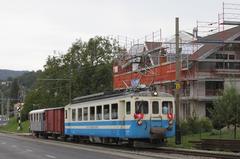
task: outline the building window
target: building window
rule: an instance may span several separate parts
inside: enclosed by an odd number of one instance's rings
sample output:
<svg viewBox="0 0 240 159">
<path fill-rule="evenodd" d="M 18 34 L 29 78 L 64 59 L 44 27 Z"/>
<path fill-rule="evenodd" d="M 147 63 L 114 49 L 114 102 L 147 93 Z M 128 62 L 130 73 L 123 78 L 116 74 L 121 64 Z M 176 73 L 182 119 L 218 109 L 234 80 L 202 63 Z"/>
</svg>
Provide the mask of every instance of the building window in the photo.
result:
<svg viewBox="0 0 240 159">
<path fill-rule="evenodd" d="M 85 107 L 83 110 L 84 117 L 84 121 L 87 121 L 88 119 L 88 107 Z"/>
<path fill-rule="evenodd" d="M 110 114 L 108 113 L 110 113 L 109 109 L 109 105 L 104 105 L 104 118 L 105 120 L 109 120 L 110 118 Z"/>
<path fill-rule="evenodd" d="M 148 101 L 136 101 L 135 104 L 135 113 L 139 114 L 138 113 L 148 114 L 149 110 L 148 105 Z"/>
<path fill-rule="evenodd" d="M 129 114 L 131 114 L 131 102 L 126 102 L 126 112 L 127 116 Z"/>
<path fill-rule="evenodd" d="M 183 103 L 182 107 L 183 105 L 183 119 L 188 119 L 186 118 L 190 117 L 190 104 L 188 103 Z"/>
<path fill-rule="evenodd" d="M 96 109 L 97 113 L 97 117 L 96 115 L 97 120 L 102 120 L 102 106 L 98 106 L 96 107 L 97 111 Z"/>
<path fill-rule="evenodd" d="M 224 88 L 224 82 L 222 81 L 206 81 L 205 84 L 205 95 L 208 96 L 214 96 L 221 95 L 222 92 Z"/>
<path fill-rule="evenodd" d="M 111 105 L 111 118 L 114 119 L 118 119 L 118 104 L 116 103 L 112 104 Z"/>
<path fill-rule="evenodd" d="M 152 113 L 155 114 L 159 114 L 159 102 L 157 101 L 153 101 L 152 104 Z"/>
<path fill-rule="evenodd" d="M 95 107 L 90 107 L 90 120 L 95 120 Z"/>
<path fill-rule="evenodd" d="M 235 58 L 235 55 L 229 55 L 229 59 L 232 60 L 236 59 Z"/>
<path fill-rule="evenodd" d="M 76 121 L 76 109 L 72 109 L 72 121 Z"/>
<path fill-rule="evenodd" d="M 82 108 L 78 108 L 78 121 L 82 121 Z"/>
</svg>

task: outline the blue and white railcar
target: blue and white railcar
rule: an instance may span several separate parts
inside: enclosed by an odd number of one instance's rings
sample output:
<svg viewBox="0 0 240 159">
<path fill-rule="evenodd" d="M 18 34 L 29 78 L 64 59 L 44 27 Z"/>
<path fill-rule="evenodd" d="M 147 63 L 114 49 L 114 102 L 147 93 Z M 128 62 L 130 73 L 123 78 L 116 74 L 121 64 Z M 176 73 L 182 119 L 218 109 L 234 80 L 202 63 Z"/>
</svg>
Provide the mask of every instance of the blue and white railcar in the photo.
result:
<svg viewBox="0 0 240 159">
<path fill-rule="evenodd" d="M 175 135 L 175 123 L 174 119 L 175 113 L 174 98 L 171 94 L 145 91 L 143 92 L 122 93 L 114 94 L 107 94 L 102 93 L 76 98 L 72 104 L 65 106 L 65 135 L 74 136 L 85 136 L 97 138 L 128 139 L 134 140 L 141 139 L 161 139 Z"/>
</svg>

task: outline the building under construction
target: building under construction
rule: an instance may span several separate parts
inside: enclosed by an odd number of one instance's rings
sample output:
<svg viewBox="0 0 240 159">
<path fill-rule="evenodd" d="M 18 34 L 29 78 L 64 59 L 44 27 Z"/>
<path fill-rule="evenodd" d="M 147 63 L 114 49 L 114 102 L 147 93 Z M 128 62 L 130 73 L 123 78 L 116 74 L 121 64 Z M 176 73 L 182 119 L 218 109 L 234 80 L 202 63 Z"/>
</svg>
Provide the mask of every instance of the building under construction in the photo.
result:
<svg viewBox="0 0 240 159">
<path fill-rule="evenodd" d="M 240 91 L 240 26 L 238 26 L 233 28 L 215 33 L 211 35 L 200 38 L 189 43 L 185 42 L 198 37 L 186 32 L 180 32 L 180 46 L 182 47 L 181 62 L 181 71 L 180 76 L 181 86 L 180 97 L 181 101 L 180 112 L 180 117 L 183 119 L 195 113 L 198 116 L 209 116 L 209 108 L 211 108 L 215 99 L 220 95 L 225 88 L 232 85 Z M 135 44 L 126 52 L 122 52 L 116 60 L 113 67 L 114 77 L 114 89 L 126 89 L 131 87 L 134 83 L 140 85 L 154 86 L 158 91 L 162 91 L 170 93 L 174 95 L 175 91 L 176 73 L 176 66 L 174 48 L 174 44 L 170 43 L 173 39 L 166 42 L 145 42 L 142 44 Z M 190 49 L 193 53 L 188 53 Z"/>
<path fill-rule="evenodd" d="M 222 14 L 218 15 L 218 22 L 197 22 L 197 27 L 193 29 L 193 33 L 189 33 L 184 31 L 180 31 L 179 36 L 180 37 L 179 42 L 181 50 L 181 54 L 180 59 L 181 63 L 180 74 L 180 104 L 180 118 L 184 119 L 194 114 L 201 117 L 210 115 L 209 110 L 213 105 L 214 100 L 221 94 L 225 88 L 232 86 L 240 91 L 240 4 L 223 3 Z M 137 40 L 137 43 L 132 42 L 129 48 L 125 47 L 125 51 L 121 51 L 115 60 L 113 68 L 113 86 L 115 90 L 131 88 L 136 85 L 141 86 L 141 85 L 152 86 L 159 91 L 167 92 L 174 95 L 176 90 L 176 40 L 174 36 L 163 42 L 160 29 L 159 33 L 152 33 L 151 38 L 144 37 L 142 41 Z M 160 38 L 156 42 L 156 36 Z M 207 34 L 211 31 L 211 35 Z M 202 33 L 201 37 L 198 35 Z M 208 25 L 203 25 L 205 23 Z"/>
</svg>

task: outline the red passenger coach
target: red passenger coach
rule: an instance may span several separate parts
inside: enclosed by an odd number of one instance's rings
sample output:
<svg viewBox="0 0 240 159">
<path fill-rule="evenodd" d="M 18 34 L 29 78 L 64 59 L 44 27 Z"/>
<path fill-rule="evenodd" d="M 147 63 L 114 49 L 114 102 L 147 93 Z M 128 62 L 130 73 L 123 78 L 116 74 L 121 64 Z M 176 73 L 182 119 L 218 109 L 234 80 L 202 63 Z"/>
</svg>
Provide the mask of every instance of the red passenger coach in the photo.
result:
<svg viewBox="0 0 240 159">
<path fill-rule="evenodd" d="M 46 109 L 45 114 L 45 133 L 48 133 L 45 135 L 52 135 L 56 137 L 60 136 L 64 134 L 64 108 L 62 107 L 58 107 L 60 108 Z"/>
</svg>

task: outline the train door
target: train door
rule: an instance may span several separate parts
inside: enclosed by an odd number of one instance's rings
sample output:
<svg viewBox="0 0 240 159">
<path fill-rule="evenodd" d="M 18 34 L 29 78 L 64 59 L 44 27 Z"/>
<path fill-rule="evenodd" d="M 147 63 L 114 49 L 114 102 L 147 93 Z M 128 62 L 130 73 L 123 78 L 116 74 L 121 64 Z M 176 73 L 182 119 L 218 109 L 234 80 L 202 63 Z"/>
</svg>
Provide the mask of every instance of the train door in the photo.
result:
<svg viewBox="0 0 240 159">
<path fill-rule="evenodd" d="M 151 108 L 150 117 L 150 127 L 162 127 L 162 119 L 161 112 L 161 108 L 160 104 L 161 105 L 160 101 L 156 100 L 151 100 L 150 103 L 150 110 Z"/>
<path fill-rule="evenodd" d="M 129 131 L 130 127 L 130 122 L 132 115 L 132 111 L 131 102 L 132 101 L 128 100 L 124 102 L 123 111 L 124 109 L 123 113 L 124 117 L 123 120 L 125 129 L 125 133 L 124 135 L 125 137 L 129 136 L 130 130 Z"/>
</svg>

